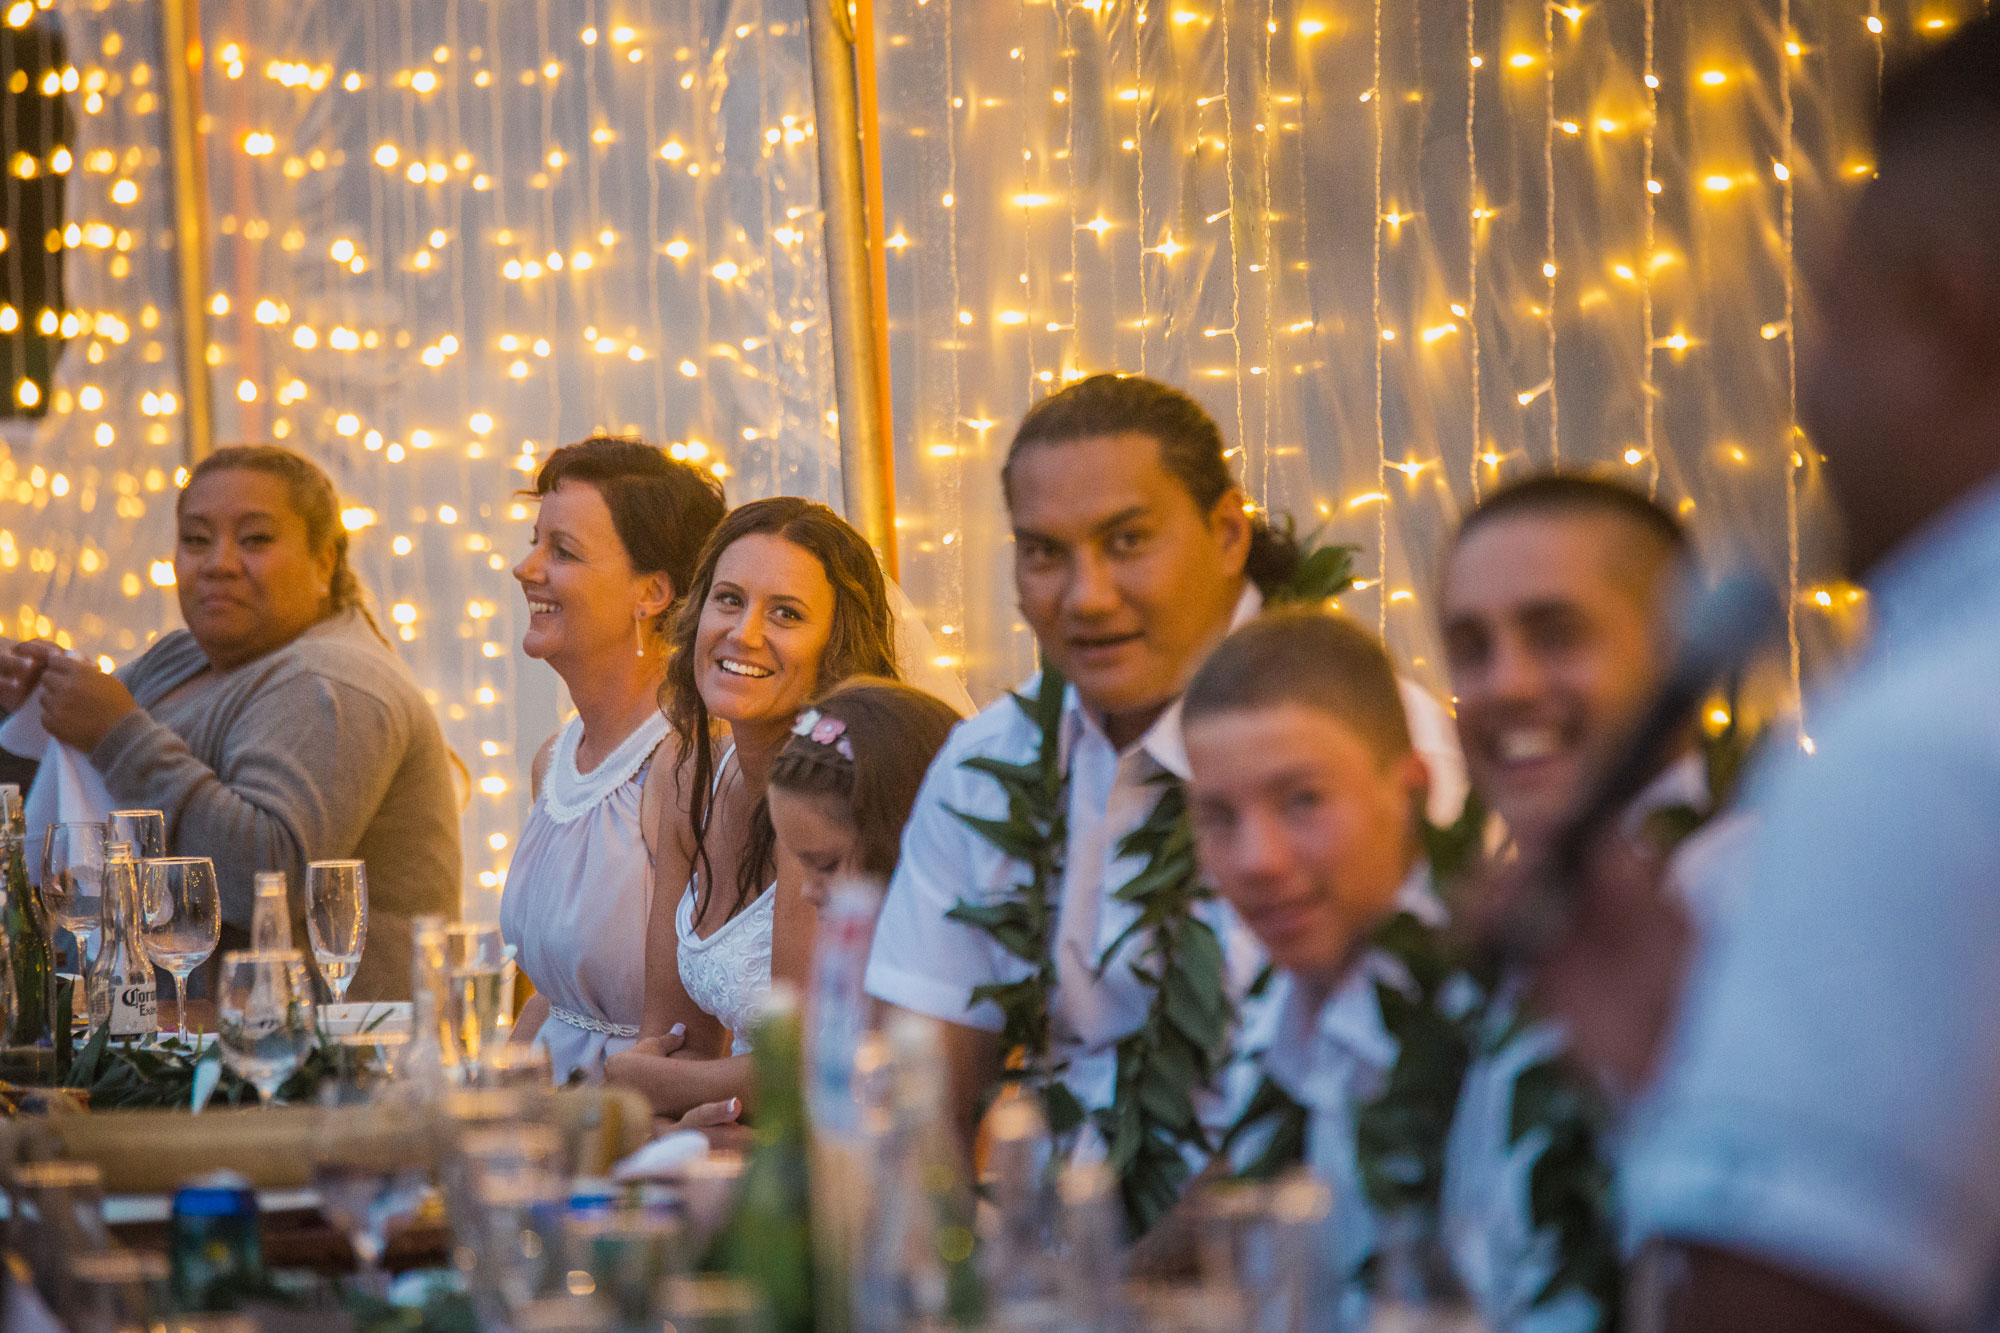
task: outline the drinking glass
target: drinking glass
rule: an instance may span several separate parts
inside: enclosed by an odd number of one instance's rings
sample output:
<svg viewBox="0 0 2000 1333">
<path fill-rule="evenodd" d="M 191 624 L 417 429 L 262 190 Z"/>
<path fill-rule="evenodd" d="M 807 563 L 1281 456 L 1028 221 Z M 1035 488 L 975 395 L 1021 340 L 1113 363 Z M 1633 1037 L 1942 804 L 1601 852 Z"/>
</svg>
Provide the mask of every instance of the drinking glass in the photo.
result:
<svg viewBox="0 0 2000 1333">
<path fill-rule="evenodd" d="M 366 870 L 362 860 L 311 861 L 306 868 L 305 897 L 308 931 L 316 963 L 336 1003 L 342 1000 L 361 958 L 366 937 L 368 912 Z"/>
<path fill-rule="evenodd" d="M 548 1089 L 553 1083 L 549 1048 L 532 1042 L 502 1042 L 486 1053 L 472 1081 L 476 1086 L 484 1088 L 519 1088 L 531 1090 Z"/>
<path fill-rule="evenodd" d="M 187 978 L 217 947 L 221 922 L 218 886 L 212 860 L 206 857 L 158 857 L 141 862 L 142 944 L 153 964 L 170 972 L 174 980 L 176 1034 L 186 1036 L 187 1026 L 183 1009 Z"/>
<path fill-rule="evenodd" d="M 157 810 L 131 809 L 110 812 L 107 823 L 107 842 L 127 842 L 131 845 L 133 860 L 138 861 L 166 856 L 167 850 L 164 814 Z"/>
<path fill-rule="evenodd" d="M 223 956 L 217 994 L 218 1040 L 228 1066 L 256 1087 L 264 1104 L 270 1105 L 280 1085 L 296 1070 L 315 1041 L 315 1009 L 309 971 L 301 954 L 296 949 L 231 951 Z"/>
<path fill-rule="evenodd" d="M 387 1101 L 375 1101 L 358 1117 L 352 1107 L 329 1114 L 315 1141 L 312 1177 L 325 1216 L 345 1233 L 354 1252 L 363 1289 L 376 1292 L 387 1284 L 380 1267 L 391 1223 L 417 1209 L 430 1189 L 425 1130 L 416 1108 Z"/>
<path fill-rule="evenodd" d="M 75 1307 L 67 1312 L 70 1328 L 77 1333 L 148 1333 L 167 1304 L 169 1268 L 167 1257 L 158 1253 L 120 1248 L 76 1255 L 67 1260 Z"/>
<path fill-rule="evenodd" d="M 500 1018 L 510 963 L 498 925 L 457 924 L 447 927 L 448 1020 L 457 1059 L 464 1070 L 474 1070 L 500 1041 Z"/>
<path fill-rule="evenodd" d="M 76 987 L 81 992 L 95 953 L 101 926 L 104 873 L 105 825 L 94 822 L 50 823 L 44 832 L 39 891 L 40 899 L 51 922 L 68 931 L 76 941 L 79 972 Z M 73 1005 L 73 1023 L 80 1027 L 88 1024 L 89 1007 L 86 996 Z"/>
</svg>

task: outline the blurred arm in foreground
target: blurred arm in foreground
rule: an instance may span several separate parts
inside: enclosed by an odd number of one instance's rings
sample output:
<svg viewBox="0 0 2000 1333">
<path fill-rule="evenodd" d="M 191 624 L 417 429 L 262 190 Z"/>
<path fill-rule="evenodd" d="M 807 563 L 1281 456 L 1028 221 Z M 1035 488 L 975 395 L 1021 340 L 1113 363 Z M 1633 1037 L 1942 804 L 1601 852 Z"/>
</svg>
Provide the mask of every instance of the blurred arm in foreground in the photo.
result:
<svg viewBox="0 0 2000 1333">
<path fill-rule="evenodd" d="M 1541 998 L 1567 1020 L 1586 1060 L 1639 1090 L 1620 1174 L 1631 1245 L 1644 1253 L 1634 1327 L 1646 1330 L 1914 1330 L 2000 1327 L 2000 892 L 2000 715 L 1992 685 L 2000 676 L 2000 226 L 2000 20 L 1971 22 L 1883 91 L 1877 171 L 1820 282 L 1802 382 L 1804 411 L 1847 526 L 1851 563 L 1872 589 L 1879 639 L 1836 697 L 1807 714 L 1814 743 L 1766 767 L 1749 794 L 1759 820 L 1741 907 L 1696 947 L 1652 860 L 1613 851 L 1597 859 L 1583 903 L 1538 976 Z"/>
</svg>

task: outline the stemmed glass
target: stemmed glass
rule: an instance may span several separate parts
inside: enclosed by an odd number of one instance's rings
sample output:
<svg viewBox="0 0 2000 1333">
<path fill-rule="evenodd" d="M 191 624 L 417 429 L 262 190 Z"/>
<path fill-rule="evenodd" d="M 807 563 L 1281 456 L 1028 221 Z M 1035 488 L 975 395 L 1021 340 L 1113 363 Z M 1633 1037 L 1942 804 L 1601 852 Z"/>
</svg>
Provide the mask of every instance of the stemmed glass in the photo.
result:
<svg viewBox="0 0 2000 1333">
<path fill-rule="evenodd" d="M 218 1041 L 228 1066 L 256 1087 L 264 1104 L 270 1105 L 280 1087 L 306 1057 L 315 1039 L 316 1014 L 309 970 L 302 955 L 296 949 L 231 951 L 223 956 L 218 986 Z"/>
<path fill-rule="evenodd" d="M 187 1036 L 184 1006 L 187 977 L 215 951 L 221 923 L 218 886 L 212 861 L 205 857 L 158 857 L 141 862 L 142 942 L 148 956 L 155 965 L 166 970 L 174 977 L 176 1034 Z"/>
<path fill-rule="evenodd" d="M 306 866 L 305 897 L 308 931 L 315 959 L 336 1003 L 341 1002 L 361 959 L 366 937 L 368 912 L 366 870 L 362 860 L 315 860 Z"/>
<path fill-rule="evenodd" d="M 447 927 L 447 976 L 449 984 L 448 1016 L 457 1059 L 469 1074 L 500 1041 L 501 1010 L 510 964 L 500 928 L 496 925 L 456 924 Z"/>
<path fill-rule="evenodd" d="M 131 809 L 114 811 L 108 816 L 106 842 L 129 842 L 134 863 L 167 855 L 165 822 L 163 812 L 156 810 Z"/>
<path fill-rule="evenodd" d="M 370 1102 L 365 1117 L 356 1118 L 352 1108 L 329 1112 L 313 1149 L 313 1181 L 326 1217 L 344 1231 L 354 1252 L 363 1289 L 379 1292 L 385 1282 L 380 1266 L 391 1222 L 417 1209 L 429 1189 L 429 1166 L 425 1151 L 424 1126 L 413 1108 L 391 1100 Z"/>
<path fill-rule="evenodd" d="M 78 989 L 86 988 L 90 962 L 94 959 L 102 922 L 105 826 L 95 822 L 50 823 L 44 832 L 39 897 L 52 924 L 69 931 L 77 944 Z M 88 1023 L 89 1007 L 86 995 L 80 1003 L 73 1000 L 73 1025 L 82 1026 Z"/>
</svg>

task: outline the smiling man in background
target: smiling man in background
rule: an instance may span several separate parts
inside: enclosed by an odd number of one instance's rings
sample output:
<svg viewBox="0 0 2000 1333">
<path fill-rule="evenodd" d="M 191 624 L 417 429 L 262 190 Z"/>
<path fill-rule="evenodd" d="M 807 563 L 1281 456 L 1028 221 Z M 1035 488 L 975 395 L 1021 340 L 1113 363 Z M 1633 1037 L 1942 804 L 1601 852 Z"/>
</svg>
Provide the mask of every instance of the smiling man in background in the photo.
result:
<svg viewBox="0 0 2000 1333">
<path fill-rule="evenodd" d="M 1495 491 L 1466 517 L 1453 541 L 1443 582 L 1442 615 L 1445 654 L 1456 702 L 1459 734 L 1473 786 L 1519 843 L 1535 843 L 1553 833 L 1591 773 L 1607 761 L 1644 706 L 1670 659 L 1674 605 L 1692 566 L 1692 549 L 1681 523 L 1651 499 L 1616 483 L 1575 476 L 1535 476 Z M 1640 805 L 1707 804 L 1706 782 L 1691 736 Z"/>
</svg>

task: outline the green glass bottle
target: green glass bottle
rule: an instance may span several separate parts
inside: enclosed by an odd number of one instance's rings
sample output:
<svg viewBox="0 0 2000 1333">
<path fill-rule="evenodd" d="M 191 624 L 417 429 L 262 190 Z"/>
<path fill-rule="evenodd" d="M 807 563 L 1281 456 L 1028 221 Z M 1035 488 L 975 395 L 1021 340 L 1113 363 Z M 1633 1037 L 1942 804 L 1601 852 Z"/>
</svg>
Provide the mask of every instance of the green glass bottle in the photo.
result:
<svg viewBox="0 0 2000 1333">
<path fill-rule="evenodd" d="M 52 1044 L 51 999 L 54 971 L 49 939 L 33 889 L 28 884 L 25 854 L 25 818 L 20 788 L 12 784 L 0 785 L 0 850 L 4 850 L 6 895 L 5 926 L 12 966 L 15 999 L 6 1036 L 8 1045 L 21 1046 Z"/>
<path fill-rule="evenodd" d="M 772 1333 L 811 1333 L 814 1328 L 813 1253 L 810 1221 L 809 1136 L 802 1086 L 802 1038 L 799 1000 L 792 987 L 775 982 L 755 1032 L 753 1055 L 757 1093 L 754 1115 L 754 1146 L 742 1177 L 735 1215 L 716 1240 L 715 1265 L 745 1281 L 763 1296 Z"/>
</svg>

